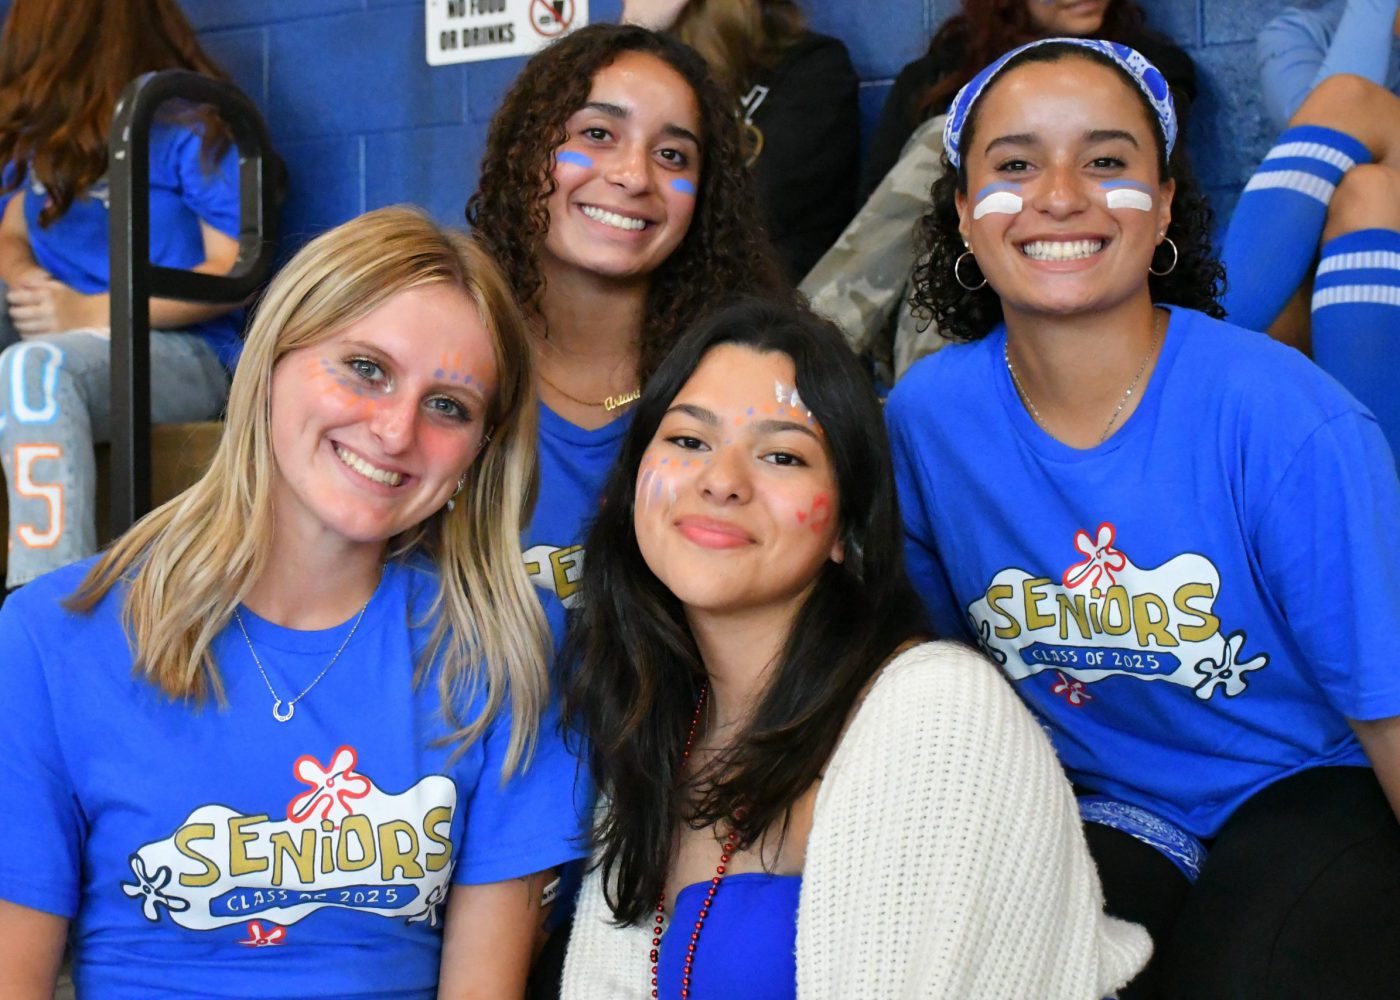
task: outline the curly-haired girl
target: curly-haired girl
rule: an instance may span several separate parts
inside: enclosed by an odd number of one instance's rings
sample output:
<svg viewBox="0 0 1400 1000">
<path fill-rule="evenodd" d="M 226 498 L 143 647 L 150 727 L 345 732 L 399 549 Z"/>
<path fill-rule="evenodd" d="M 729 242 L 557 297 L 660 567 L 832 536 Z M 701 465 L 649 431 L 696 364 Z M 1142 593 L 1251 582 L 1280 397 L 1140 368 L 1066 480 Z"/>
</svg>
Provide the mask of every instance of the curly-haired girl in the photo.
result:
<svg viewBox="0 0 1400 1000">
<path fill-rule="evenodd" d="M 732 106 L 696 53 L 676 41 L 637 26 L 598 24 L 575 31 L 533 58 L 521 73 L 492 122 L 479 187 L 468 203 L 467 216 L 479 236 L 501 260 L 530 318 L 540 401 L 540 500 L 525 536 L 526 556 L 537 582 L 567 600 L 578 586 L 583 536 L 626 428 L 628 408 L 676 338 L 708 308 L 739 292 L 788 294 L 760 226 Z"/>
<path fill-rule="evenodd" d="M 1109 42 L 1063 38 L 1020 48 L 974 77 L 954 102 L 944 137 L 948 171 L 924 226 L 933 250 L 917 281 L 921 299 L 958 343 L 913 366 L 887 405 L 911 573 L 941 633 L 979 640 L 1046 725 L 1075 784 L 1111 914 L 1147 925 L 1157 944 L 1152 964 L 1122 996 L 1283 996 L 1317 991 L 1297 984 L 1345 980 L 1352 995 L 1386 996 L 1399 972 L 1387 944 L 1398 931 L 1392 897 L 1400 872 L 1400 791 L 1400 691 L 1389 663 L 1375 656 L 1400 630 L 1400 485 L 1385 440 L 1371 414 L 1294 350 L 1216 319 L 1220 269 L 1207 250 L 1207 213 L 1171 154 L 1178 125 L 1164 78 L 1139 52 Z"/>
</svg>

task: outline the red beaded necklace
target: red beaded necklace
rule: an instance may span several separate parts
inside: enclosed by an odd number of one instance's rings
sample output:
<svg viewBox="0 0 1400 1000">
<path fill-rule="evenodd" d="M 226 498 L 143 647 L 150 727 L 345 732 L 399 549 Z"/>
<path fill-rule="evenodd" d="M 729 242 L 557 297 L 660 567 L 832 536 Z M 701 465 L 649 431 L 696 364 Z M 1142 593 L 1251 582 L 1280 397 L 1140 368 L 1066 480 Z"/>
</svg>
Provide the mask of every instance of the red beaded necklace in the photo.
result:
<svg viewBox="0 0 1400 1000">
<path fill-rule="evenodd" d="M 682 972 L 681 998 L 688 1000 L 691 974 L 697 942 L 719 884 L 724 875 L 736 845 L 735 833 L 732 829 L 723 841 L 720 859 L 701 906 L 688 941 Z M 659 950 L 665 918 L 664 911 L 665 893 L 664 886 L 657 901 L 650 955 L 651 963 L 651 998 L 658 998 L 658 970 Z M 708 690 L 707 686 L 701 689 L 685 743 L 680 768 L 682 774 L 688 760 L 705 703 Z"/>
</svg>

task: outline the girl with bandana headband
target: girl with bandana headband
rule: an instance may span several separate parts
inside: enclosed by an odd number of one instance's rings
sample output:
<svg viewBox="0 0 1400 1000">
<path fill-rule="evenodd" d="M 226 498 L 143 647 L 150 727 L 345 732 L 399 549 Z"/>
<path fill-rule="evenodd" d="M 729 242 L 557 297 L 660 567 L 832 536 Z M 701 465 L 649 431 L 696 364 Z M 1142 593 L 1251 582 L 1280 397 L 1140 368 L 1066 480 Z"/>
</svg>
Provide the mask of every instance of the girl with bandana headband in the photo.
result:
<svg viewBox="0 0 1400 1000">
<path fill-rule="evenodd" d="M 894 82 L 872 134 L 861 177 L 858 214 L 799 284 L 815 310 L 840 325 L 854 349 L 868 358 L 880 381 L 891 386 L 916 360 L 948 343 L 937 328 L 910 308 L 913 272 L 918 257 L 917 222 L 928 208 L 930 187 L 940 172 L 942 122 L 953 96 L 982 68 L 1008 51 L 1033 40 L 1062 36 L 1105 38 L 1134 46 L 1164 72 L 1182 125 L 1196 92 L 1196 73 L 1191 58 L 1168 38 L 1146 27 L 1142 8 L 1129 0 L 963 0 L 957 13 L 937 30 L 926 53 L 903 69 Z"/>
<path fill-rule="evenodd" d="M 1147 925 L 1157 946 L 1152 964 L 1120 997 L 1317 996 L 1320 983 L 1345 982 L 1351 996 L 1390 996 L 1400 968 L 1392 953 L 1400 922 L 1400 676 L 1378 651 L 1400 631 L 1400 483 L 1383 436 L 1370 413 L 1296 352 L 1219 320 L 1220 267 L 1208 248 L 1209 214 L 1175 150 L 1178 119 L 1161 74 L 1136 51 L 1105 41 L 1054 38 L 1022 47 L 985 68 L 955 98 L 945 128 L 946 168 L 922 227 L 930 249 L 916 276 L 918 302 L 957 343 L 912 367 L 887 404 L 911 574 L 940 631 L 980 642 L 1046 726 L 1074 783 L 1111 912 Z"/>
<path fill-rule="evenodd" d="M 898 160 L 913 132 L 926 120 L 945 112 L 957 91 L 993 59 L 1033 39 L 1064 36 L 1105 38 L 1131 45 L 1149 57 L 1162 70 L 1171 85 L 1179 116 L 1184 120 L 1196 95 L 1196 71 L 1189 55 L 1168 38 L 1146 26 L 1146 15 L 1139 4 L 1124 0 L 963 0 L 956 12 L 938 27 L 929 42 L 926 53 L 900 70 L 871 137 L 861 176 L 860 199 L 864 201 Z"/>
</svg>

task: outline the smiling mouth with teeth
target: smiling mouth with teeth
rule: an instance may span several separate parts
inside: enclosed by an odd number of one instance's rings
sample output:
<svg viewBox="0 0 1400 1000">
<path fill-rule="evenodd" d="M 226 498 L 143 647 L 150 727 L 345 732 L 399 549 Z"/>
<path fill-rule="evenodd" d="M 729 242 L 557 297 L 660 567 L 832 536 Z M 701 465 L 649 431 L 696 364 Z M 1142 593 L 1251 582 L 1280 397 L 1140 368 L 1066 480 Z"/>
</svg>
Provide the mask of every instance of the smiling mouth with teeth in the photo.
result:
<svg viewBox="0 0 1400 1000">
<path fill-rule="evenodd" d="M 590 205 L 584 205 L 579 207 L 583 214 L 592 220 L 611 227 L 628 231 L 638 231 L 645 228 L 648 224 L 645 220 L 632 218 Z"/>
<path fill-rule="evenodd" d="M 359 474 L 375 482 L 390 486 L 397 486 L 404 480 L 402 474 L 379 468 L 360 457 L 339 446 L 335 446 L 335 453 L 342 463 Z"/>
<path fill-rule="evenodd" d="M 1026 243 L 1020 246 L 1020 251 L 1031 259 L 1045 261 L 1055 261 L 1076 260 L 1090 257 L 1103 249 L 1106 241 L 1097 239 L 1067 241 L 1035 241 Z"/>
</svg>

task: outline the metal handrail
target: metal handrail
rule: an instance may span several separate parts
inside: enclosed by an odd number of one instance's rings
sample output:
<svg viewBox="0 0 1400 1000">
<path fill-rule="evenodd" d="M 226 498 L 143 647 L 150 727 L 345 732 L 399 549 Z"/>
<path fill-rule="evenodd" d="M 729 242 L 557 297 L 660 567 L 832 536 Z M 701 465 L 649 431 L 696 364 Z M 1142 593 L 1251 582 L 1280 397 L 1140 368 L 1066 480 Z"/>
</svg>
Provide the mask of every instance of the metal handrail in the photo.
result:
<svg viewBox="0 0 1400 1000">
<path fill-rule="evenodd" d="M 109 135 L 111 387 L 111 530 L 114 538 L 150 509 L 150 415 L 149 300 L 153 296 L 191 301 L 234 304 L 247 300 L 269 275 L 275 250 L 275 188 L 278 165 L 264 120 L 249 98 L 232 84 L 183 70 L 168 70 L 140 76 L 126 87 L 117 103 Z M 229 129 L 238 154 L 240 200 L 239 253 L 234 267 L 228 275 L 213 275 L 150 264 L 149 135 L 161 105 L 172 99 L 213 107 Z"/>
</svg>

